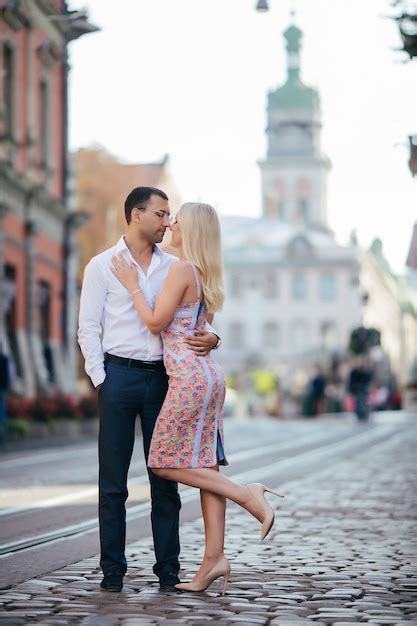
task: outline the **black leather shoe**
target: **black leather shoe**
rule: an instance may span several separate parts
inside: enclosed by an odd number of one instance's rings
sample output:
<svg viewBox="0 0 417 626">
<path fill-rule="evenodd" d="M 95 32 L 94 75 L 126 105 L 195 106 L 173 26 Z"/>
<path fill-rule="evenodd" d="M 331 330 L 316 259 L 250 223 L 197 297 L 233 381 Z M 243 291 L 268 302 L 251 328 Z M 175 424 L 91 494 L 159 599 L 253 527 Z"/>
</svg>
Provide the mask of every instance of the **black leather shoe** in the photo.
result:
<svg viewBox="0 0 417 626">
<path fill-rule="evenodd" d="M 181 590 L 177 589 L 174 585 L 180 583 L 179 577 L 175 576 L 168 576 L 170 577 L 165 577 L 160 579 L 160 591 L 162 592 L 175 593 L 181 593 Z"/>
<path fill-rule="evenodd" d="M 105 591 L 112 592 L 121 592 L 123 585 L 123 575 L 115 573 L 111 573 L 104 575 L 104 576 L 99 586 Z"/>
</svg>

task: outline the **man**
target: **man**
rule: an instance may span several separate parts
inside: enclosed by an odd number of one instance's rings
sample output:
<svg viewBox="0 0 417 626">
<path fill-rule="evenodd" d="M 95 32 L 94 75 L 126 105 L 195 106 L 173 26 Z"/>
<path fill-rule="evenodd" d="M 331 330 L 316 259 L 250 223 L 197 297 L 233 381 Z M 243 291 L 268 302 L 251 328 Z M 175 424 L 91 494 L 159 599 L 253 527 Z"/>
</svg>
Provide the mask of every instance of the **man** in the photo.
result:
<svg viewBox="0 0 417 626">
<path fill-rule="evenodd" d="M 372 378 L 372 372 L 361 358 L 358 358 L 351 371 L 348 380 L 347 390 L 352 396 L 354 400 L 354 409 L 359 421 L 366 421 L 369 417 L 369 406 L 368 401 L 369 397 L 370 385 Z"/>
<path fill-rule="evenodd" d="M 125 202 L 127 230 L 115 246 L 92 258 L 85 270 L 80 307 L 78 340 L 85 359 L 85 368 L 98 392 L 100 425 L 99 442 L 99 511 L 101 554 L 100 563 L 104 576 L 100 586 L 107 591 L 121 591 L 127 566 L 125 555 L 127 476 L 134 444 L 135 418 L 139 415 L 142 428 L 144 452 L 147 460 L 153 429 L 167 390 L 167 377 L 162 359 L 162 344 L 160 336 L 151 334 L 136 312 L 129 293 L 111 272 L 111 260 L 114 255 L 122 253 L 137 266 L 140 285 L 150 305 L 153 305 L 167 275 L 169 268 L 177 259 L 165 253 L 154 244 L 161 242 L 170 221 L 170 209 L 167 195 L 161 190 L 150 187 L 137 187 L 129 194 Z M 151 489 L 151 516 L 156 562 L 152 570 L 158 576 L 161 591 L 177 591 L 174 586 L 179 582 L 179 512 L 181 505 L 176 483 L 162 479 L 148 470 Z M 203 356 L 218 345 L 219 338 L 207 329 L 188 339 L 189 347 Z"/>
</svg>

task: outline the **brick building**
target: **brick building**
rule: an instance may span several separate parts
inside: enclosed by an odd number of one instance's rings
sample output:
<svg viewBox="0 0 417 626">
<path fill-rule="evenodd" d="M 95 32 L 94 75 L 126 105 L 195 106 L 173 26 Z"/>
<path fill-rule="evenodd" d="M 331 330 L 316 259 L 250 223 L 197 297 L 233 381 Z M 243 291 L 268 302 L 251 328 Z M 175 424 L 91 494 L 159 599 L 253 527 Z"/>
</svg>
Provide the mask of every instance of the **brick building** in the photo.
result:
<svg viewBox="0 0 417 626">
<path fill-rule="evenodd" d="M 74 390 L 75 374 L 71 352 L 75 350 L 74 329 L 70 328 L 71 310 L 76 305 L 68 279 L 70 230 L 76 226 L 79 217 L 70 212 L 67 201 L 67 48 L 70 41 L 97 29 L 88 23 L 86 13 L 69 10 L 63 0 L 34 0 L 30 2 L 0 0 L 0 339 L 4 350 L 12 357 L 16 369 L 15 391 L 31 397 L 38 392 L 59 389 L 70 392 Z"/>
<path fill-rule="evenodd" d="M 160 188 L 166 192 L 169 198 L 172 214 L 177 211 L 181 203 L 179 192 L 170 171 L 169 158 L 166 154 L 159 162 L 127 164 L 120 161 L 101 147 L 92 147 L 78 150 L 73 157 L 73 167 L 74 205 L 89 213 L 90 219 L 83 229 L 78 232 L 79 263 L 81 280 L 85 266 L 92 257 L 115 243 L 126 228 L 124 209 L 124 202 L 127 195 L 135 186 L 150 186 Z M 163 242 L 167 248 L 167 241 Z"/>
</svg>

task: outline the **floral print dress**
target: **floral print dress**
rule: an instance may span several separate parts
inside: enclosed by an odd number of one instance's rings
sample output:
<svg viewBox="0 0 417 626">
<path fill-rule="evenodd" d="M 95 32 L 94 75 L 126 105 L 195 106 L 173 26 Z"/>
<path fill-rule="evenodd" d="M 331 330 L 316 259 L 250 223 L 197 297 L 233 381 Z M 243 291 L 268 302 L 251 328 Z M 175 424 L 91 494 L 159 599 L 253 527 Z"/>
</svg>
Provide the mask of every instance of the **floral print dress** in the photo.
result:
<svg viewBox="0 0 417 626">
<path fill-rule="evenodd" d="M 195 329 L 204 329 L 207 319 L 207 310 L 204 303 L 200 302 L 201 292 L 200 280 L 196 268 L 192 266 L 196 280 L 197 290 L 197 302 L 183 304 L 179 306 L 171 323 L 162 333 L 164 361 L 169 380 L 168 391 L 160 413 L 157 419 L 151 443 L 148 460 L 148 466 L 158 468 L 187 468 L 210 467 L 216 464 L 227 465 L 223 445 L 223 433 L 222 410 L 225 393 L 225 384 L 224 375 L 221 368 L 211 355 L 199 356 L 190 349 L 184 341 L 185 335 L 193 335 Z"/>
</svg>

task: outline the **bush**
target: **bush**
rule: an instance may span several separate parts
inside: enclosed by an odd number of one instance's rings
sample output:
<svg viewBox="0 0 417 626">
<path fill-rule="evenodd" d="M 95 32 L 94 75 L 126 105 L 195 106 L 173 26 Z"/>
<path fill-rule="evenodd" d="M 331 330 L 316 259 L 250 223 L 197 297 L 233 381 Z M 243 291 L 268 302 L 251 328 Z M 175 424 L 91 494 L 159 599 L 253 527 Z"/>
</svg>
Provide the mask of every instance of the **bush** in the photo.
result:
<svg viewBox="0 0 417 626">
<path fill-rule="evenodd" d="M 50 398 L 40 396 L 31 401 L 29 405 L 28 412 L 29 415 L 33 420 L 41 422 L 47 422 L 51 420 L 55 416 L 54 411 L 54 404 Z"/>
<path fill-rule="evenodd" d="M 12 439 L 26 439 L 29 433 L 29 426 L 27 420 L 16 418 L 11 418 L 13 419 L 8 419 L 7 424 L 7 436 Z"/>
<path fill-rule="evenodd" d="M 54 405 L 54 414 L 57 419 L 72 419 L 80 417 L 80 413 L 79 404 L 76 398 L 72 396 L 61 394 L 56 394 L 53 399 Z"/>
<path fill-rule="evenodd" d="M 56 393 L 52 396 L 40 395 L 33 399 L 26 398 L 14 395 L 9 395 L 7 399 L 7 414 L 9 418 L 26 418 L 41 422 L 48 422 L 54 419 L 75 419 L 79 418 L 90 419 L 96 417 L 98 413 L 97 408 L 97 400 L 95 394 L 81 398 L 80 400 L 74 396 L 67 395 L 60 393 Z"/>
<path fill-rule="evenodd" d="M 7 415 L 11 418 L 16 418 L 29 417 L 29 409 L 31 404 L 30 400 L 21 396 L 10 394 L 8 394 L 6 402 L 7 406 Z"/>
</svg>

